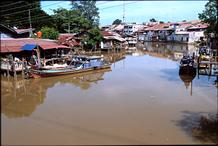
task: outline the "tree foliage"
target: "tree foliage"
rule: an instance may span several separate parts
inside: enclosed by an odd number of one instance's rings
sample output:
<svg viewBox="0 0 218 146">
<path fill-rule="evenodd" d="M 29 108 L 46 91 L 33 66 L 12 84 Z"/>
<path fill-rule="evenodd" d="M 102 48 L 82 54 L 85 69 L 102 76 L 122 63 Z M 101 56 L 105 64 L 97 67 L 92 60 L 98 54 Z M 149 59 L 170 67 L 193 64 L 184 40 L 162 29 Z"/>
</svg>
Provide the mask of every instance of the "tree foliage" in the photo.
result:
<svg viewBox="0 0 218 146">
<path fill-rule="evenodd" d="M 0 17 L 1 21 L 1 23 L 9 27 L 13 27 L 15 26 L 18 28 L 28 28 L 30 27 L 29 16 L 29 9 L 30 11 L 31 21 L 33 29 L 34 28 L 39 29 L 43 26 L 53 26 L 53 21 L 51 17 L 42 10 L 41 11 L 40 1 L 38 0 L 34 1 L 1 1 L 1 6 L 0 4 L 1 10 L 0 8 L 1 13 Z"/>
<path fill-rule="evenodd" d="M 97 27 L 91 29 L 86 33 L 88 34 L 87 37 L 85 37 L 83 41 L 85 45 L 85 47 L 89 49 L 93 49 L 96 45 L 98 42 L 102 41 L 102 37 L 103 38 L 101 34 L 100 29 Z"/>
<path fill-rule="evenodd" d="M 54 10 L 53 9 L 54 13 L 53 17 L 54 19 L 56 24 L 56 28 L 60 31 L 58 32 L 64 33 L 68 32 L 69 33 L 78 33 L 82 32 L 91 28 L 91 24 L 90 21 L 89 21 L 82 16 L 80 11 L 78 10 L 69 10 L 61 8 L 60 9 Z"/>
<path fill-rule="evenodd" d="M 118 19 L 114 20 L 112 24 L 114 25 L 118 25 L 122 23 L 122 20 Z"/>
<path fill-rule="evenodd" d="M 30 12 L 32 27 L 42 31 L 43 35 L 42 38 L 56 39 L 58 37 L 58 33 L 65 33 L 70 31 L 70 33 L 78 33 L 85 34 L 83 38 L 83 42 L 86 42 L 86 46 L 89 48 L 93 48 L 102 38 L 100 31 L 98 27 L 99 23 L 99 14 L 98 9 L 96 6 L 96 1 L 89 0 L 85 1 L 72 0 L 72 9 L 70 10 L 65 9 L 61 8 L 56 10 L 53 10 L 54 14 L 50 16 L 44 12 L 41 8 L 40 4 L 40 0 L 34 1 L 7 1 L 1 2 L 0 9 L 1 13 L 0 20 L 1 18 L 1 23 L 5 25 L 11 27 L 15 26 L 18 28 L 30 28 L 29 14 L 29 10 Z"/>
<path fill-rule="evenodd" d="M 83 27 L 79 27 L 79 32 L 85 34 L 82 41 L 84 43 L 84 47 L 88 49 L 92 49 L 95 48 L 96 44 L 100 42 L 102 40 L 102 36 L 100 32 L 99 26 L 99 14 L 98 9 L 96 6 L 96 1 L 91 0 L 87 0 L 85 1 L 72 1 L 72 10 L 77 11 L 81 14 L 80 22 L 85 23 L 81 26 Z"/>
<path fill-rule="evenodd" d="M 217 15 L 217 1 L 215 0 L 208 0 L 210 1 L 206 3 L 205 8 L 202 13 L 199 13 L 199 19 L 203 21 L 204 22 L 209 24 L 209 26 L 206 32 L 209 33 L 213 32 L 217 32 L 217 20 L 218 22 L 217 18 L 218 20 Z"/>
<path fill-rule="evenodd" d="M 53 28 L 47 27 L 42 27 L 41 31 L 42 33 L 42 38 L 45 39 L 53 39 L 54 40 L 58 38 L 59 34 L 60 33 Z"/>
<path fill-rule="evenodd" d="M 153 22 L 157 22 L 157 20 L 153 18 L 152 18 L 148 21 Z"/>
<path fill-rule="evenodd" d="M 82 16 L 89 20 L 91 23 L 91 25 L 95 27 L 99 25 L 99 17 L 100 19 L 98 9 L 96 6 L 96 1 L 94 0 L 90 0 L 78 1 L 72 0 L 72 9 L 75 10 L 79 10 L 81 12 Z"/>
</svg>

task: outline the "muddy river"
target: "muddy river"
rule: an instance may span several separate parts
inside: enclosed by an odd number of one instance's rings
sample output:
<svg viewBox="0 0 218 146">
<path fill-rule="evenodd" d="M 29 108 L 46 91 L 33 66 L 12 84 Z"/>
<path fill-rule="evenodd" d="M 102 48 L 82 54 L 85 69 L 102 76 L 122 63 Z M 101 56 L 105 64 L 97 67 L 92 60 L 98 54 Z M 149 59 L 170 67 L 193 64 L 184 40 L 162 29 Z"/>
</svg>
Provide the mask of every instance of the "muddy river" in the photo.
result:
<svg viewBox="0 0 218 146">
<path fill-rule="evenodd" d="M 69 144 L 73 145 L 82 144 L 84 145 L 89 144 L 95 145 L 100 144 L 207 144 L 215 143 L 209 138 L 203 139 L 194 136 L 191 129 L 198 125 L 198 121 L 203 114 L 215 114 L 217 111 L 217 88 L 214 84 L 215 78 L 211 77 L 198 75 L 191 81 L 183 81 L 179 75 L 179 63 L 178 59 L 181 53 L 195 51 L 187 45 L 176 45 L 147 44 L 147 46 L 139 50 L 134 51 L 130 51 L 119 59 L 111 57 L 112 63 L 110 70 L 104 70 L 78 75 L 71 75 L 38 79 L 30 79 L 26 80 L 19 77 L 15 80 L 14 78 L 1 77 L 1 140 L 2 144 L 13 145 L 58 145 Z"/>
</svg>

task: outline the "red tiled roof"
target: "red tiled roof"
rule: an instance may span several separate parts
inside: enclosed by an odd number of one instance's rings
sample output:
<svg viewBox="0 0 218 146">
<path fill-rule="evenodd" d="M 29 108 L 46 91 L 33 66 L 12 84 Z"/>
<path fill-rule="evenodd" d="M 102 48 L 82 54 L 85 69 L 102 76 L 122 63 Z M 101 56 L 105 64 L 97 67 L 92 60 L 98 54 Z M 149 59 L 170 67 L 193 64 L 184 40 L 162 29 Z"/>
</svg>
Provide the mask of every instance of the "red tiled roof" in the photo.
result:
<svg viewBox="0 0 218 146">
<path fill-rule="evenodd" d="M 101 31 L 101 34 L 104 36 L 113 36 L 113 34 L 107 31 Z"/>
<path fill-rule="evenodd" d="M 205 24 L 202 23 L 198 23 L 200 24 L 197 24 L 187 29 L 203 29 L 208 27 L 210 25 L 203 23 Z"/>
<path fill-rule="evenodd" d="M 170 25 L 170 23 L 162 23 L 155 25 L 151 27 L 145 28 L 145 30 L 166 30 L 170 28 L 168 28 Z M 167 27 L 167 28 L 166 29 L 166 27 Z"/>
<path fill-rule="evenodd" d="M 56 41 L 51 40 L 39 39 L 27 38 L 24 38 L 20 39 L 1 39 L 1 47 L 0 51 L 1 53 L 12 52 L 18 52 L 22 51 L 19 49 L 24 46 L 26 44 L 37 44 L 44 50 L 58 48 L 70 48 L 68 47 L 63 45 L 59 45 Z"/>
<path fill-rule="evenodd" d="M 192 26 L 192 24 L 187 22 L 188 23 L 180 23 L 179 28 L 187 28 Z"/>
</svg>

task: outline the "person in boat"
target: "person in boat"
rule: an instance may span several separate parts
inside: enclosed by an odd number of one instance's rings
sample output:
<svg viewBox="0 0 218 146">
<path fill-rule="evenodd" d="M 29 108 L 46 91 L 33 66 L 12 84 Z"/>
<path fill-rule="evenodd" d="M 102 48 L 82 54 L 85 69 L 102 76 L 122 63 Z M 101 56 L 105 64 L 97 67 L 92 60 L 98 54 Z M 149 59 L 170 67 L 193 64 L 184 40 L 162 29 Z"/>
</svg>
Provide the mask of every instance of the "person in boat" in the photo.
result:
<svg viewBox="0 0 218 146">
<path fill-rule="evenodd" d="M 193 57 L 190 57 L 190 55 L 183 55 L 183 57 L 180 62 L 181 65 L 187 65 L 192 66 L 194 62 L 194 61 Z"/>
<path fill-rule="evenodd" d="M 28 63 L 28 65 L 32 66 L 34 68 L 38 67 L 38 63 L 36 55 L 35 56 L 34 52 L 32 52 L 32 55 Z"/>
</svg>

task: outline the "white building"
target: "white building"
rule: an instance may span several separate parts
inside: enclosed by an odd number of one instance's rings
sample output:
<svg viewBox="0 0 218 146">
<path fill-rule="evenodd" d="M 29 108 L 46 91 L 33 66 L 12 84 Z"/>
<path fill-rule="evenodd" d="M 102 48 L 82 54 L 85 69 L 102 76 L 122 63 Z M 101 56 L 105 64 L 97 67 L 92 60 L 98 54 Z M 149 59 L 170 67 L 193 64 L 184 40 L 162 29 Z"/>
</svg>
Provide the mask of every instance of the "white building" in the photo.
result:
<svg viewBox="0 0 218 146">
<path fill-rule="evenodd" d="M 143 29 L 144 27 L 144 25 L 140 24 L 125 24 L 124 27 L 123 31 L 124 35 L 129 36 L 131 36 L 135 34 L 135 32 L 136 32 Z"/>
<path fill-rule="evenodd" d="M 167 41 L 172 41 L 184 43 L 193 43 L 197 41 L 200 41 L 200 39 L 205 37 L 204 35 L 204 31 L 194 31 L 190 32 L 188 31 L 179 31 L 181 32 L 176 32 L 171 35 L 167 37 Z"/>
</svg>

